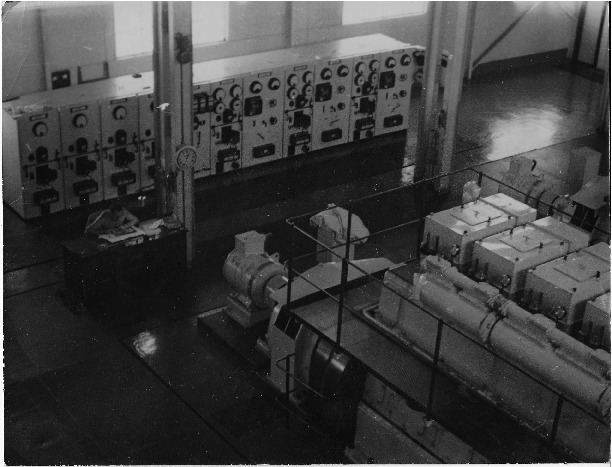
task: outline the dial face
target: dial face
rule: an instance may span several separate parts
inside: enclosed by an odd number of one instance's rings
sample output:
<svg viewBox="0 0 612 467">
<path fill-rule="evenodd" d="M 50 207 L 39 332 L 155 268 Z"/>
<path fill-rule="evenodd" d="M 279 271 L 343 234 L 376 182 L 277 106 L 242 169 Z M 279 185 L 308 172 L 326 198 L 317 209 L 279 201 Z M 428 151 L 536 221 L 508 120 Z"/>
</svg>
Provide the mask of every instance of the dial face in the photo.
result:
<svg viewBox="0 0 612 467">
<path fill-rule="evenodd" d="M 409 54 L 405 54 L 401 57 L 400 62 L 403 66 L 406 66 L 410 64 L 411 62 L 411 58 Z"/>
<path fill-rule="evenodd" d="M 225 108 L 225 104 L 222 102 L 217 102 L 219 103 L 215 104 L 214 110 L 216 114 L 221 114 L 224 112 Z"/>
<path fill-rule="evenodd" d="M 308 71 L 303 74 L 303 81 L 306 83 L 311 84 L 313 81 L 313 73 L 310 71 Z"/>
<path fill-rule="evenodd" d="M 364 75 L 360 74 L 356 76 L 354 81 L 357 86 L 363 86 L 364 82 L 365 84 L 365 79 Z"/>
<path fill-rule="evenodd" d="M 34 135 L 39 137 L 43 136 L 47 133 L 48 129 L 48 128 L 46 124 L 42 122 L 38 122 L 33 126 L 33 130 Z"/>
<path fill-rule="evenodd" d="M 373 71 L 378 71 L 379 67 L 379 61 L 377 60 L 372 60 L 369 65 L 370 70 Z"/>
<path fill-rule="evenodd" d="M 176 165 L 178 169 L 183 170 L 189 168 L 194 167 L 197 159 L 197 154 L 194 148 L 190 146 L 185 146 L 180 148 L 176 154 L 175 159 Z"/>
<path fill-rule="evenodd" d="M 302 93 L 306 98 L 310 98 L 312 97 L 313 89 L 311 85 L 309 84 L 307 84 L 303 86 Z"/>
<path fill-rule="evenodd" d="M 365 72 L 366 68 L 365 63 L 363 62 L 358 62 L 355 67 L 355 71 L 359 74 L 363 74 Z"/>
<path fill-rule="evenodd" d="M 127 114 L 127 110 L 122 106 L 117 106 L 113 111 L 113 118 L 116 120 L 122 120 L 126 118 Z"/>
<path fill-rule="evenodd" d="M 396 63 L 396 59 L 393 57 L 389 57 L 385 62 L 386 67 L 391 68 L 395 67 Z"/>
<path fill-rule="evenodd" d="M 346 77 L 349 73 L 349 69 L 347 66 L 343 65 L 338 68 L 338 75 L 341 77 Z"/>
<path fill-rule="evenodd" d="M 215 101 L 222 101 L 225 97 L 226 94 L 224 90 L 220 88 L 219 88 L 214 91 L 213 96 Z"/>
<path fill-rule="evenodd" d="M 236 84 L 237 85 L 233 85 L 230 90 L 230 95 L 235 98 L 240 98 L 242 93 L 242 90 L 241 86 Z"/>
<path fill-rule="evenodd" d="M 369 82 L 374 86 L 376 86 L 378 83 L 378 73 L 375 72 L 371 72 L 369 76 Z"/>
<path fill-rule="evenodd" d="M 288 85 L 293 87 L 297 85 L 298 83 L 298 79 L 297 75 L 293 74 L 292 74 L 288 76 L 287 81 Z"/>
<path fill-rule="evenodd" d="M 271 78 L 268 83 L 268 88 L 271 90 L 278 90 L 280 87 L 280 81 L 276 78 Z"/>
<path fill-rule="evenodd" d="M 325 80 L 329 80 L 332 76 L 332 72 L 331 69 L 327 68 L 324 68 L 321 72 L 321 78 Z"/>
<path fill-rule="evenodd" d="M 232 100 L 232 101 L 230 104 L 232 111 L 236 113 L 240 112 L 242 105 L 242 103 L 240 99 L 236 98 Z"/>
<path fill-rule="evenodd" d="M 259 81 L 256 81 L 252 82 L 249 89 L 250 89 L 251 93 L 256 94 L 260 93 L 262 89 L 262 85 Z"/>
<path fill-rule="evenodd" d="M 298 92 L 297 88 L 293 87 L 291 87 L 287 92 L 287 97 L 292 100 L 296 98 L 299 93 Z"/>
<path fill-rule="evenodd" d="M 88 121 L 86 116 L 83 114 L 77 114 L 73 119 L 73 125 L 77 128 L 84 128 L 87 124 Z"/>
</svg>

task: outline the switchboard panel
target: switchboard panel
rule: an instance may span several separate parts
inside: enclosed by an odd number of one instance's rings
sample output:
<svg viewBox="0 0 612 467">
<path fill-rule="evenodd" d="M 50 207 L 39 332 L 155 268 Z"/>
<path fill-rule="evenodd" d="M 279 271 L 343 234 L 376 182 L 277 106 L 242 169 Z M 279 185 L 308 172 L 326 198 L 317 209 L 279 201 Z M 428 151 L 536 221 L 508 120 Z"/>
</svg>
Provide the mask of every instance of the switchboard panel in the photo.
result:
<svg viewBox="0 0 612 467">
<path fill-rule="evenodd" d="M 314 93 L 312 139 L 312 149 L 317 150 L 345 143 L 349 141 L 348 135 L 350 110 L 350 99 L 352 72 L 352 59 L 334 59 L 332 60 L 322 60 L 315 63 L 314 72 Z"/>
<path fill-rule="evenodd" d="M 286 157 L 309 153 L 312 147 L 311 141 L 312 135 L 312 115 L 314 68 L 313 64 L 302 64 L 289 67 L 285 70 L 284 83 L 285 94 L 284 99 L 284 111 L 283 152 Z"/>
<path fill-rule="evenodd" d="M 236 77 L 227 79 L 211 84 L 212 101 L 211 122 L 211 163 L 212 173 L 216 174 L 239 169 L 242 165 L 242 77 Z"/>
<path fill-rule="evenodd" d="M 243 131 L 243 142 L 242 146 L 243 152 L 242 163 L 245 167 L 278 159 L 283 156 L 283 146 L 284 72 L 282 68 L 246 76 L 244 80 Z"/>
<path fill-rule="evenodd" d="M 355 141 L 363 139 L 370 138 L 375 135 L 375 117 L 377 109 L 377 96 L 379 81 L 380 54 L 369 54 L 363 56 L 355 57 L 353 65 L 353 74 L 351 98 L 350 141 Z"/>
<path fill-rule="evenodd" d="M 211 129 L 210 123 L 212 114 L 210 113 L 212 104 L 212 97 L 210 94 L 210 84 L 198 84 L 193 87 L 193 145 L 196 149 L 197 157 L 196 163 L 194 167 L 194 177 L 197 179 L 207 176 L 211 174 L 211 159 L 210 155 Z"/>
<path fill-rule="evenodd" d="M 22 188 L 23 192 L 24 214 L 24 218 L 32 218 L 61 211 L 65 208 L 64 187 L 62 165 L 60 159 L 41 164 L 28 166 L 23 168 Z"/>
<path fill-rule="evenodd" d="M 380 69 L 376 118 L 376 135 L 384 134 L 408 128 L 408 118 L 410 110 L 410 99 L 415 69 L 414 48 L 410 47 L 381 53 L 380 60 Z"/>
<path fill-rule="evenodd" d="M 100 120 L 98 103 L 93 103 L 66 107 L 59 109 L 61 128 L 61 150 L 64 173 L 64 187 L 66 202 L 66 209 L 98 202 L 103 200 L 103 184 L 100 136 Z"/>
<path fill-rule="evenodd" d="M 139 129 L 138 122 L 138 98 L 136 96 L 123 98 L 105 100 L 100 103 L 102 157 L 104 184 L 104 199 L 106 200 L 135 193 L 140 189 L 139 146 L 138 133 Z"/>
<path fill-rule="evenodd" d="M 139 118 L 139 138 L 140 180 L 140 189 L 143 191 L 154 189 L 155 183 L 156 164 L 155 157 L 155 131 L 154 116 L 155 112 L 154 93 L 138 96 Z"/>
<path fill-rule="evenodd" d="M 19 144 L 20 142 L 19 154 L 21 166 L 25 167 L 57 160 L 60 156 L 60 130 L 58 112 L 54 110 L 32 115 L 25 115 L 18 119 Z"/>
</svg>

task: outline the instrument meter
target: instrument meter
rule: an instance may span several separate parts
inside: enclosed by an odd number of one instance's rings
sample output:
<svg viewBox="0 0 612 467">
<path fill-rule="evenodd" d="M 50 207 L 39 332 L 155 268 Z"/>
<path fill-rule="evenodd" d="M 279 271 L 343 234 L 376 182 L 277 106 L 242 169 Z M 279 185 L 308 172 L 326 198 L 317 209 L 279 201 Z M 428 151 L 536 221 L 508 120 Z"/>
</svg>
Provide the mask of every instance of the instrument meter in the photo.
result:
<svg viewBox="0 0 612 467">
<path fill-rule="evenodd" d="M 280 80 L 276 78 L 271 78 L 268 83 L 268 88 L 271 90 L 276 90 L 280 88 Z"/>
<path fill-rule="evenodd" d="M 125 119 L 127 115 L 127 111 L 125 107 L 121 106 L 117 106 L 113 111 L 113 118 L 116 120 L 121 120 Z"/>
<path fill-rule="evenodd" d="M 48 129 L 47 125 L 43 122 L 39 122 L 34 125 L 33 130 L 34 135 L 39 137 L 43 136 L 47 133 Z"/>
<path fill-rule="evenodd" d="M 183 146 L 178 149 L 175 155 L 175 165 L 179 170 L 184 171 L 195 166 L 197 159 L 197 154 L 195 148 L 191 146 Z"/>
<path fill-rule="evenodd" d="M 77 114 L 73 119 L 73 125 L 77 128 L 84 128 L 87 124 L 88 121 L 86 116 L 83 114 Z"/>
</svg>

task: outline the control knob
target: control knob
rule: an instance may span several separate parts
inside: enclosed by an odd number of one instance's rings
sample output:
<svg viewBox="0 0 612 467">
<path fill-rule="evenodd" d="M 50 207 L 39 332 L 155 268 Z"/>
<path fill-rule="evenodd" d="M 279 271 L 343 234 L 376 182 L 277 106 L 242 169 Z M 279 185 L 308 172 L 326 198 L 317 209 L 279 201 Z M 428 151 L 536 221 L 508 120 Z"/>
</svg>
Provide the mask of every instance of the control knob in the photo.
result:
<svg viewBox="0 0 612 467">
<path fill-rule="evenodd" d="M 225 105 L 222 101 L 216 103 L 214 109 L 215 113 L 220 114 L 222 114 L 223 113 L 225 109 Z"/>
<path fill-rule="evenodd" d="M 354 81 L 357 86 L 363 86 L 363 85 L 365 82 L 365 78 L 363 74 L 360 74 L 355 77 Z"/>
</svg>

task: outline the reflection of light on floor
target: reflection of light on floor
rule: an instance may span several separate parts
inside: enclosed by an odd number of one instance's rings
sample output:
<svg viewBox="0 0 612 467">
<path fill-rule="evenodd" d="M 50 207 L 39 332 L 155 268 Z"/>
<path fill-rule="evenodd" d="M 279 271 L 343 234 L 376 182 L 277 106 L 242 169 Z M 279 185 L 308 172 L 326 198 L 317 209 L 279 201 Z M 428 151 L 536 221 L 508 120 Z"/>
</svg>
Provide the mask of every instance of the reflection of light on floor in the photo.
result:
<svg viewBox="0 0 612 467">
<path fill-rule="evenodd" d="M 141 357 L 144 357 L 152 355 L 156 352 L 157 348 L 156 339 L 150 332 L 146 331 L 139 334 L 134 343 L 135 348 Z"/>
<path fill-rule="evenodd" d="M 535 109 L 526 109 L 526 110 L 515 113 L 508 118 L 494 121 L 490 123 L 491 139 L 492 148 L 487 157 L 488 160 L 495 160 L 512 155 L 518 154 L 554 144 L 553 138 L 558 130 L 559 123 L 563 117 L 558 111 Z"/>
</svg>

